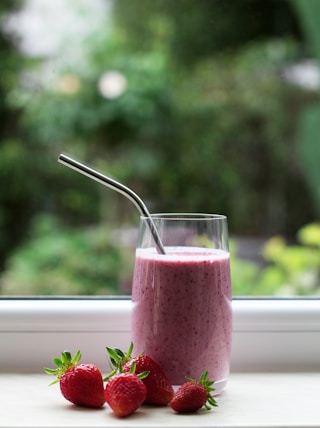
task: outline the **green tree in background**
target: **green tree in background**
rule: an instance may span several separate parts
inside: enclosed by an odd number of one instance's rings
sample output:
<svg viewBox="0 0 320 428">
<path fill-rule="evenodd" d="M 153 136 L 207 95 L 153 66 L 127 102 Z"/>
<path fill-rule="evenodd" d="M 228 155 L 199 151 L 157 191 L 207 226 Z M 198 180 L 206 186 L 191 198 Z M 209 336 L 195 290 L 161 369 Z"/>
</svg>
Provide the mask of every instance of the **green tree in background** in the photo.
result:
<svg viewBox="0 0 320 428">
<path fill-rule="evenodd" d="M 216 0 L 181 0 L 177 1 L 165 0 L 155 0 L 151 9 L 148 0 L 134 0 L 129 2 L 125 0 L 117 0 L 114 4 L 114 13 L 116 22 L 130 34 L 127 43 L 132 49 L 149 51 L 166 43 L 172 60 L 186 66 L 191 66 L 201 59 L 213 57 L 227 50 L 241 48 L 250 41 L 268 38 L 276 38 L 291 35 L 299 37 L 300 31 L 296 17 L 287 0 L 280 1 L 276 0 L 261 1 L 253 0 L 230 1 Z"/>
<path fill-rule="evenodd" d="M 228 2 L 202 0 L 198 2 L 186 1 L 155 1 L 151 6 L 143 0 L 115 1 L 112 16 L 114 23 L 93 32 L 83 48 L 87 55 L 85 66 L 57 69 L 55 87 L 43 87 L 36 93 L 27 91 L 24 115 L 25 133 L 29 141 L 36 141 L 43 149 L 47 159 L 55 158 L 60 150 L 69 151 L 131 185 L 149 201 L 151 210 L 218 211 L 227 212 L 233 233 L 270 234 L 283 230 L 287 234 L 293 234 L 313 213 L 294 147 L 294 119 L 305 104 L 310 102 L 310 96 L 287 82 L 280 76 L 284 67 L 298 59 L 301 40 L 297 23 L 288 2 L 268 1 L 268 9 L 257 0 Z M 44 198 L 49 210 L 70 219 L 68 224 L 80 224 L 79 220 L 102 219 L 108 214 L 104 209 L 112 207 L 116 219 L 123 218 L 123 204 L 108 193 L 98 190 L 93 194 L 76 186 L 81 181 L 56 166 L 46 166 L 44 180 L 49 180 L 50 196 Z M 129 85 L 121 96 L 111 99 L 102 96 L 96 88 L 99 80 L 107 70 L 115 70 L 126 78 Z M 76 91 L 64 90 L 62 84 L 70 81 L 78 84 Z M 298 192 L 303 199 L 298 205 L 294 197 Z M 207 39 L 207 46 L 200 48 L 202 38 Z M 64 180 L 68 184 L 61 190 Z"/>
<path fill-rule="evenodd" d="M 308 51 L 308 42 L 300 28 L 301 11 L 287 0 L 176 0 L 115 0 L 101 27 L 93 26 L 90 36 L 80 44 L 75 36 L 74 49 L 81 50 L 81 62 L 54 61 L 54 72 L 50 79 L 40 79 L 42 67 L 48 66 L 48 58 L 21 58 L 10 38 L 2 32 L 3 44 L 0 53 L 9 63 L 1 62 L 4 79 L 0 81 L 1 103 L 0 113 L 5 124 L 0 132 L 0 178 L 8 184 L 0 189 L 1 269 L 5 271 L 0 279 L 0 287 L 12 294 L 24 288 L 27 293 L 41 293 L 42 282 L 46 293 L 51 294 L 66 287 L 65 293 L 114 293 L 122 279 L 120 274 L 132 262 L 119 254 L 121 244 L 111 230 L 137 224 L 137 212 L 125 199 L 56 163 L 58 153 L 66 152 L 123 181 L 144 197 L 151 211 L 206 211 L 227 213 L 232 234 L 262 236 L 280 233 L 294 239 L 299 228 L 316 217 L 316 206 L 311 196 L 317 186 L 308 186 L 307 176 L 313 176 L 312 184 L 318 180 L 318 171 L 312 166 L 315 143 L 297 146 L 297 127 L 301 113 L 313 103 L 319 102 L 319 93 L 298 86 L 284 78 L 288 67 L 301 61 Z M 126 84 L 117 96 L 106 95 L 101 85 L 110 73 Z M 306 172 L 301 162 L 299 146 L 309 159 Z M 3 1 L 3 16 L 11 12 L 13 3 Z M 46 245 L 46 252 L 38 253 L 42 245 Z M 24 287 L 26 277 L 31 288 Z M 96 285 L 88 287 L 88 279 Z"/>
<path fill-rule="evenodd" d="M 156 209 L 201 211 L 207 210 L 227 212 L 233 233 L 259 234 L 271 234 L 281 231 L 288 235 L 294 235 L 295 231 L 313 215 L 313 208 L 299 161 L 294 140 L 296 131 L 295 122 L 303 106 L 316 97 L 290 84 L 281 77 L 286 67 L 299 60 L 303 43 L 300 32 L 298 19 L 288 2 L 235 1 L 231 2 L 211 1 L 157 1 L 151 10 L 145 1 L 133 0 L 127 8 L 122 0 L 115 2 L 115 17 L 124 35 L 127 46 L 147 52 L 154 48 L 161 46 L 166 55 L 168 82 L 172 99 L 173 115 L 167 118 L 171 133 L 162 139 L 157 165 L 149 179 L 150 186 L 144 185 L 145 194 L 155 194 L 162 205 L 156 204 Z M 297 192 L 301 199 L 300 209 L 296 201 Z"/>
<path fill-rule="evenodd" d="M 304 167 L 305 175 L 313 196 L 318 213 L 318 218 L 320 215 L 320 145 L 319 141 L 320 129 L 320 103 L 318 102 L 312 106 L 305 109 L 301 118 L 301 123 L 298 138 L 298 142 Z M 291 0 L 301 20 L 301 25 L 304 32 L 309 43 L 309 55 L 315 56 L 319 65 L 320 57 L 320 34 L 319 30 L 320 8 L 320 2 L 316 0 L 302 1 L 304 0 Z"/>
<path fill-rule="evenodd" d="M 19 85 L 19 76 L 21 68 L 25 63 L 22 55 L 18 53 L 15 47 L 3 31 L 0 34 L 0 154 L 0 180 L 1 184 L 0 199 L 0 270 L 2 270 L 8 253 L 20 242 L 37 202 L 30 195 L 30 190 L 35 183 L 32 176 L 33 167 L 29 153 L 29 148 L 24 140 L 20 123 L 22 113 L 20 108 L 12 104 L 9 93 Z M 14 1 L 2 1 L 0 5 L 0 22 L 2 23 L 8 13 L 18 9 L 20 2 Z"/>
<path fill-rule="evenodd" d="M 47 126 L 40 116 L 34 130 L 26 118 L 26 112 L 34 110 L 32 97 L 36 101 L 36 94 L 41 92 L 41 87 L 30 79 L 31 74 L 41 66 L 42 59 L 27 57 L 17 48 L 19 40 L 16 35 L 8 32 L 5 23 L 9 15 L 18 11 L 24 4 L 20 1 L 2 1 L 0 5 L 0 70 L 1 74 L 0 85 L 0 179 L 1 183 L 0 198 L 0 271 L 4 269 L 9 255 L 17 246 L 30 237 L 30 226 L 34 217 L 39 213 L 44 212 L 52 213 L 64 218 L 70 224 L 75 225 L 84 223 L 83 219 L 94 218 L 93 213 L 97 211 L 96 193 L 95 188 L 88 188 L 87 180 L 78 181 L 67 171 L 57 169 L 55 163 L 56 149 L 49 145 L 47 137 L 39 134 Z M 45 97 L 49 98 L 51 93 L 47 92 Z"/>
</svg>

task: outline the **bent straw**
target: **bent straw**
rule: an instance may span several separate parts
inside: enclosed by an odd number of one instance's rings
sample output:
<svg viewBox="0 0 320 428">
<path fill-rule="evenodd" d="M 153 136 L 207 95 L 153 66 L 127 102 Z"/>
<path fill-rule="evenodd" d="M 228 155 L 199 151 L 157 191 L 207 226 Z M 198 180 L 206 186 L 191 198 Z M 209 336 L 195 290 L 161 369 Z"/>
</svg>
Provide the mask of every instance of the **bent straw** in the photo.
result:
<svg viewBox="0 0 320 428">
<path fill-rule="evenodd" d="M 145 217 L 156 245 L 157 251 L 162 254 L 166 254 L 157 230 L 153 222 L 149 212 L 143 201 L 141 199 L 134 191 L 124 185 L 113 179 L 104 175 L 85 165 L 75 160 L 64 154 L 60 154 L 58 160 L 61 163 L 69 167 L 110 188 L 124 195 L 133 202 L 138 209 L 141 215 Z"/>
</svg>

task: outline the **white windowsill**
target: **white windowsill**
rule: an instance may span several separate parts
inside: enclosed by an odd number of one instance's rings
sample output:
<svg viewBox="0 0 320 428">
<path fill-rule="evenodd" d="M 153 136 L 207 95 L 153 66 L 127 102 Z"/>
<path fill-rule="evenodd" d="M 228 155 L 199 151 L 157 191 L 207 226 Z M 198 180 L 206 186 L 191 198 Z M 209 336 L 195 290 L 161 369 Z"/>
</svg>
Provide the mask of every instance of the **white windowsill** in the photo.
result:
<svg viewBox="0 0 320 428">
<path fill-rule="evenodd" d="M 0 415 L 0 427 L 14 428 L 21 427 L 45 428 L 62 427 L 85 427 L 89 428 L 104 427 L 114 428 L 125 427 L 153 428 L 158 427 L 174 428 L 185 427 L 246 428 L 304 428 L 319 427 L 320 416 L 319 407 L 320 385 L 320 373 L 234 373 L 230 377 L 226 390 L 217 399 L 220 407 L 208 412 L 202 410 L 199 414 L 183 415 L 175 414 L 169 407 L 159 408 L 143 406 L 133 415 L 124 419 L 115 418 L 110 410 L 106 405 L 103 409 L 95 410 L 76 407 L 67 402 L 60 394 L 58 385 L 48 386 L 49 376 L 42 374 L 26 374 L 20 375 L 0 374 L 0 398 L 1 402 Z"/>
<path fill-rule="evenodd" d="M 59 355 L 62 350 L 68 349 L 73 352 L 80 348 L 84 360 L 90 361 L 103 367 L 106 363 L 106 346 L 117 347 L 126 349 L 130 341 L 130 321 L 131 303 L 129 299 L 108 300 L 94 299 L 64 300 L 10 300 L 0 300 L 0 371 L 41 371 L 43 367 L 50 365 L 53 357 Z M 233 304 L 233 343 L 231 367 L 233 372 L 246 371 L 320 371 L 320 299 L 299 300 L 234 299 Z"/>
<path fill-rule="evenodd" d="M 92 362 L 98 365 L 104 373 L 108 372 L 105 346 L 113 346 L 127 349 L 130 339 L 130 320 L 131 300 L 84 299 L 76 300 L 30 300 L 0 299 L 0 401 L 0 427 L 93 427 L 187 427 L 266 428 L 270 427 L 289 428 L 320 427 L 319 399 L 320 391 L 320 299 L 300 300 L 233 300 L 233 344 L 230 379 L 225 392 L 219 398 L 219 408 L 211 412 L 198 415 L 176 415 L 168 409 L 144 407 L 132 417 L 122 420 L 115 418 L 107 408 L 99 411 L 76 408 L 68 404 L 60 395 L 57 385 L 48 388 L 49 377 L 43 373 L 44 367 L 52 366 L 52 357 L 60 355 L 61 350 L 68 349 L 72 352 L 81 349 L 84 362 Z"/>
</svg>

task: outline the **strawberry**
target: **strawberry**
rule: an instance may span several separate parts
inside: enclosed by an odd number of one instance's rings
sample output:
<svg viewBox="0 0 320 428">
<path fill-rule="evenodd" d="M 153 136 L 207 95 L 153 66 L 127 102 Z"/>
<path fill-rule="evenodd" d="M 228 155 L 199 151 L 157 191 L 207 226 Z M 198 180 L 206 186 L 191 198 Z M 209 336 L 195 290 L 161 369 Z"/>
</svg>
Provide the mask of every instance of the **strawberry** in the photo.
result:
<svg viewBox="0 0 320 428">
<path fill-rule="evenodd" d="M 57 375 L 57 379 L 50 384 L 51 385 L 59 382 L 62 395 L 69 401 L 76 405 L 95 408 L 100 408 L 105 404 L 103 377 L 99 369 L 94 364 L 80 364 L 81 354 L 78 350 L 72 359 L 69 350 L 61 353 L 61 358 L 54 358 L 53 361 L 58 368 L 54 369 L 44 369 L 47 374 Z"/>
<path fill-rule="evenodd" d="M 140 355 L 131 360 L 127 361 L 123 366 L 123 371 L 125 372 L 129 371 L 132 364 L 135 363 L 136 365 L 136 373 L 138 374 L 145 371 L 149 371 L 149 375 L 142 380 L 146 386 L 147 390 L 147 394 L 146 398 L 145 403 L 149 404 L 158 405 L 167 405 L 173 397 L 174 391 L 172 386 L 170 382 L 166 376 L 158 363 L 149 356 L 145 355 Z"/>
<path fill-rule="evenodd" d="M 106 384 L 105 391 L 105 399 L 117 417 L 126 417 L 133 413 L 141 406 L 145 399 L 147 392 L 146 387 L 141 379 L 134 373 L 129 372 L 127 373 L 120 373 L 110 377 Z"/>
<path fill-rule="evenodd" d="M 143 378 L 142 380 L 146 386 L 147 390 L 147 395 L 145 401 L 146 404 L 151 404 L 160 406 L 164 406 L 168 404 L 174 395 L 174 391 L 172 386 L 159 364 L 148 355 L 140 355 L 133 358 L 131 356 L 133 349 L 133 344 L 132 342 L 126 355 L 120 349 L 115 349 L 107 348 L 111 362 L 116 367 L 122 366 L 123 372 L 129 372 L 133 364 L 135 365 L 135 373 L 138 374 L 145 372 L 149 372 L 148 376 Z"/>
<path fill-rule="evenodd" d="M 211 387 L 214 382 L 208 380 L 208 372 L 204 372 L 201 376 L 199 382 L 191 378 L 187 378 L 187 382 L 180 386 L 178 390 L 175 392 L 174 396 L 170 402 L 170 405 L 172 409 L 179 413 L 188 413 L 195 412 L 200 409 L 204 406 L 208 411 L 211 407 L 209 406 L 217 406 L 217 403 L 210 393 L 215 389 Z"/>
</svg>

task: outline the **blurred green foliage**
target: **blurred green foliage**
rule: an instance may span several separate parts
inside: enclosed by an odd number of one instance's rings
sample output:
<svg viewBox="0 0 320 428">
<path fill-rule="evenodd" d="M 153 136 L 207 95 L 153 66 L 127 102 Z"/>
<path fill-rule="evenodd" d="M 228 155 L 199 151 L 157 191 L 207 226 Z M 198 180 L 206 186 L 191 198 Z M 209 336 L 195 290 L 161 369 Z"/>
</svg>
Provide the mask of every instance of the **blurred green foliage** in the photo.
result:
<svg viewBox="0 0 320 428">
<path fill-rule="evenodd" d="M 264 295 L 287 296 L 320 296 L 320 223 L 315 223 L 306 225 L 299 230 L 297 234 L 297 244 L 293 245 L 288 245 L 283 237 L 279 236 L 275 236 L 267 241 L 263 249 L 263 259 L 267 264 L 263 267 L 258 267 L 255 263 L 241 260 L 233 256 L 231 262 L 233 291 L 234 295 L 262 296 Z M 231 248 L 231 253 L 236 254 L 236 249 L 233 244 Z"/>
<path fill-rule="evenodd" d="M 300 122 L 300 126 L 298 130 L 298 147 L 305 173 L 306 182 L 311 190 L 312 196 L 319 216 L 320 210 L 320 147 L 319 143 L 320 123 L 320 102 L 306 108 L 301 117 Z M 310 0 L 307 2 L 303 0 L 292 0 L 292 3 L 297 11 L 301 21 L 301 26 L 305 34 L 311 54 L 315 57 L 319 64 L 320 59 L 320 35 L 319 28 L 320 2 L 317 0 Z"/>
<path fill-rule="evenodd" d="M 76 231 L 68 229 L 57 223 L 55 219 L 45 216 L 35 220 L 30 240 L 23 245 L 9 258 L 7 268 L 0 281 L 0 290 L 3 295 L 47 295 L 51 296 L 68 295 L 106 295 L 127 294 L 129 290 L 125 288 L 127 276 L 131 274 L 130 260 L 124 252 L 120 252 L 119 246 L 115 244 L 115 237 L 106 226 L 101 226 L 82 231 Z"/>
<path fill-rule="evenodd" d="M 309 198 L 299 167 L 299 159 L 295 151 L 295 128 L 294 123 L 306 103 L 310 103 L 312 97 L 282 80 L 279 76 L 283 64 L 295 57 L 296 47 L 292 40 L 281 40 L 248 44 L 245 49 L 231 55 L 225 55 L 199 63 L 187 80 L 181 79 L 181 83 L 177 82 L 177 101 L 180 115 L 181 127 L 176 155 L 168 179 L 173 182 L 175 175 L 174 162 L 180 162 L 182 169 L 182 177 L 187 185 L 173 196 L 178 206 L 185 205 L 187 210 L 203 211 L 207 209 L 227 213 L 233 234 L 267 235 L 281 231 L 289 236 L 311 215 Z M 300 209 L 296 201 L 297 191 L 302 203 Z M 205 198 L 204 193 L 211 196 Z"/>
<path fill-rule="evenodd" d="M 0 293 L 6 295 L 47 295 L 51 296 L 68 295 L 96 295 L 100 296 L 130 294 L 134 259 L 134 246 L 120 246 L 116 230 L 111 230 L 106 226 L 93 227 L 85 231 L 70 231 L 50 217 L 45 216 L 37 218 L 29 241 L 18 249 L 9 259 L 7 269 L 0 278 Z M 301 228 L 297 233 L 298 245 L 288 245 L 282 236 L 270 238 L 263 247 L 264 266 L 258 266 L 255 262 L 241 259 L 237 255 L 237 245 L 233 238 L 230 242 L 232 287 L 234 296 L 320 296 L 320 224 L 310 224 Z"/>
<path fill-rule="evenodd" d="M 25 58 L 17 49 L 13 38 L 0 30 L 0 181 L 6 184 L 0 188 L 0 250 L 1 292 L 5 294 L 116 294 L 128 289 L 127 278 L 132 266 L 132 256 L 115 241 L 111 231 L 116 228 L 133 224 L 137 226 L 135 209 L 128 206 L 126 200 L 56 163 L 59 152 L 66 152 L 119 179 L 137 191 L 146 201 L 151 211 L 195 211 L 227 213 L 231 235 L 268 236 L 282 234 L 294 239 L 297 230 L 318 216 L 318 170 L 315 146 L 317 127 L 311 126 L 303 138 L 307 164 L 302 163 L 299 139 L 299 120 L 305 109 L 319 103 L 319 92 L 297 86 L 284 78 L 285 70 L 305 57 L 311 50 L 301 22 L 302 11 L 289 1 L 231 0 L 223 2 L 219 0 L 116 0 L 102 28 L 95 28 L 81 46 L 82 63 L 53 62 L 55 71 L 48 80 L 43 77 L 42 70 L 48 65 L 47 58 Z M 262 278 L 259 269 L 250 263 L 234 259 L 236 294 L 276 294 L 284 281 L 284 275 L 274 259 Z M 127 87 L 118 97 L 108 98 L 99 90 L 99 82 L 107 71 L 115 71 L 125 79 Z M 5 1 L 0 6 L 1 20 L 23 3 Z M 298 285 L 291 285 L 298 293 L 303 292 Z M 255 282 L 260 274 L 259 287 Z"/>
<path fill-rule="evenodd" d="M 281 232 L 289 235 L 314 215 L 314 208 L 304 178 L 295 144 L 296 124 L 301 111 L 318 97 L 317 93 L 304 90 L 284 80 L 282 74 L 284 67 L 299 56 L 299 45 L 292 39 L 263 40 L 248 43 L 242 48 L 213 57 L 198 60 L 191 71 L 170 57 L 167 49 L 148 52 L 128 52 L 126 41 L 130 35 L 126 38 L 115 35 L 110 46 L 101 40 L 101 35 L 90 51 L 89 58 L 91 73 L 70 69 L 57 76 L 57 84 L 68 76 L 79 81 L 79 90 L 73 94 L 66 93 L 55 88 L 29 94 L 30 100 L 24 119 L 33 138 L 59 150 L 68 151 L 125 182 L 140 193 L 148 202 L 152 211 L 206 211 L 227 213 L 233 233 L 266 235 Z M 128 80 L 128 89 L 116 99 L 105 99 L 96 89 L 97 83 L 105 70 L 115 69 Z M 118 217 L 124 212 L 121 201 L 117 207 Z M 301 202 L 295 202 L 297 193 Z M 60 200 L 56 198 L 58 208 Z"/>
</svg>

